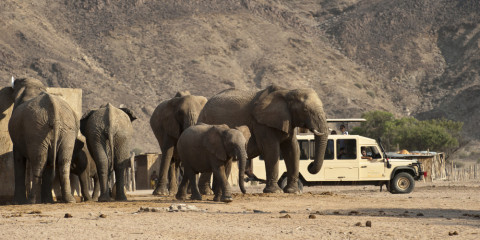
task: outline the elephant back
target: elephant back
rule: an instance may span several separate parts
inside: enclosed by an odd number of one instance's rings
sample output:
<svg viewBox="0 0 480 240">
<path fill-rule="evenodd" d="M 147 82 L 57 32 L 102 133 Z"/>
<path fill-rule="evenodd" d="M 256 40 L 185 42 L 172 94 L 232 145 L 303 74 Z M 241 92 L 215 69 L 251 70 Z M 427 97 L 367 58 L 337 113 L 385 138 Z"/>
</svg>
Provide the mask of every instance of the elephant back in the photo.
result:
<svg viewBox="0 0 480 240">
<path fill-rule="evenodd" d="M 202 122 L 208 124 L 226 124 L 231 128 L 243 125 L 248 125 L 252 119 L 251 112 L 253 107 L 252 102 L 256 95 L 256 93 L 252 91 L 234 89 L 230 89 L 222 92 L 210 98 L 200 114 L 198 122 Z"/>
</svg>

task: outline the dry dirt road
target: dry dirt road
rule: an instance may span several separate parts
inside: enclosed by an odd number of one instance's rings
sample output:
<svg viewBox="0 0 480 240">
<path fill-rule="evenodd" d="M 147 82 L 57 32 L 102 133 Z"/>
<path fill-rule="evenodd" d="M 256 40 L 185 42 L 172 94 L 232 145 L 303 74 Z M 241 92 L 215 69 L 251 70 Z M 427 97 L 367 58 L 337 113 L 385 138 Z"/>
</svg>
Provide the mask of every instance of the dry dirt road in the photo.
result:
<svg viewBox="0 0 480 240">
<path fill-rule="evenodd" d="M 302 195 L 280 194 L 261 194 L 262 186 L 247 186 L 248 193 L 244 195 L 236 193 L 233 202 L 228 204 L 212 202 L 212 196 L 207 196 L 205 201 L 177 201 L 172 197 L 152 197 L 149 191 L 138 191 L 129 195 L 129 201 L 125 202 L 61 204 L 47 204 L 15 206 L 11 205 L 0 206 L 0 239 L 196 239 L 480 239 L 480 182 L 442 182 L 426 183 L 418 182 L 414 192 L 406 195 L 394 195 L 387 192 L 380 192 L 378 187 L 367 186 L 306 187 Z M 178 204 L 187 204 L 188 209 L 184 211 L 167 211 L 171 207 L 178 207 Z"/>
</svg>

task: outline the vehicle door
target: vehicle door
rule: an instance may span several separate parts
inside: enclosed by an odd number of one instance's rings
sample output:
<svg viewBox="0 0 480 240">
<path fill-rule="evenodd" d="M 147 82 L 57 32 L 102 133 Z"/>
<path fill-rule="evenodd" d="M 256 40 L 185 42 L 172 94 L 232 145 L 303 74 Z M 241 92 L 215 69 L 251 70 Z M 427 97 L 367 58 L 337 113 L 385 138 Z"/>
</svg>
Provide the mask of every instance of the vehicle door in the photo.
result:
<svg viewBox="0 0 480 240">
<path fill-rule="evenodd" d="M 381 154 L 377 146 L 361 146 L 360 149 L 362 152 L 362 148 L 366 153 L 366 157 L 360 157 L 360 164 L 359 174 L 360 180 L 377 180 L 385 178 L 385 163 Z M 362 154 L 360 151 L 360 156 L 362 156 Z"/>
<path fill-rule="evenodd" d="M 357 157 L 357 139 L 337 139 L 335 143 L 336 145 L 336 155 L 334 160 L 328 162 L 328 165 L 325 166 L 325 179 L 332 181 L 354 181 L 358 180 L 359 172 L 358 168 L 359 164 Z"/>
</svg>

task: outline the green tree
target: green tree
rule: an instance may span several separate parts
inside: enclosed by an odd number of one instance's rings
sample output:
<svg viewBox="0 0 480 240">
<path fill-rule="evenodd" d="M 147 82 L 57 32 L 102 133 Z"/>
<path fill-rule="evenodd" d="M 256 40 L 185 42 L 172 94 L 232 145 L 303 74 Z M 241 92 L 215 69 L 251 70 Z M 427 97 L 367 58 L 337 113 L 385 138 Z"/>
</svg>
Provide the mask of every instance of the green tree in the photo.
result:
<svg viewBox="0 0 480 240">
<path fill-rule="evenodd" d="M 357 134 L 377 139 L 382 138 L 384 147 L 389 150 L 393 150 L 397 145 L 402 149 L 408 149 L 409 151 L 420 150 L 443 151 L 449 151 L 459 145 L 458 139 L 464 123 L 445 119 L 436 119 L 421 121 L 411 117 L 404 117 L 396 120 L 391 113 L 380 111 L 372 111 L 361 115 L 367 120 L 361 124 L 361 126 L 353 129 L 352 134 Z"/>
</svg>

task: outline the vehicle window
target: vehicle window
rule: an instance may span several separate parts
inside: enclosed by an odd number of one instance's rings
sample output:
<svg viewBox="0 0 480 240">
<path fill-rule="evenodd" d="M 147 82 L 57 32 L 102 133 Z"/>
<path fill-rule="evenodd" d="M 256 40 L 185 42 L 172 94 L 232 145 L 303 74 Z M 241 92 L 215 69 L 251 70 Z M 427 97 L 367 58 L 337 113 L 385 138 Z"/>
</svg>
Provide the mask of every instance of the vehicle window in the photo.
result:
<svg viewBox="0 0 480 240">
<path fill-rule="evenodd" d="M 371 157 L 373 159 L 377 159 L 381 158 L 381 155 L 377 148 L 374 146 L 364 146 L 366 147 L 361 147 L 361 149 L 366 151 L 366 155 L 367 157 Z"/>
<path fill-rule="evenodd" d="M 334 141 L 332 140 L 328 140 L 326 149 L 324 157 L 324 160 L 333 160 L 334 158 Z M 315 141 L 310 141 L 310 159 L 315 159 Z"/>
<path fill-rule="evenodd" d="M 357 156 L 356 149 L 356 140 L 354 139 L 338 139 L 337 142 L 337 159 L 356 159 L 356 154 Z"/>
<path fill-rule="evenodd" d="M 309 141 L 307 140 L 298 140 L 299 144 L 300 152 L 300 160 L 308 160 L 309 158 Z"/>
<path fill-rule="evenodd" d="M 382 158 L 382 157 L 379 150 L 378 151 L 377 147 L 373 146 L 371 147 L 370 148 L 371 152 L 371 156 L 373 159 L 377 159 Z M 368 155 L 368 152 L 367 153 Z"/>
</svg>

